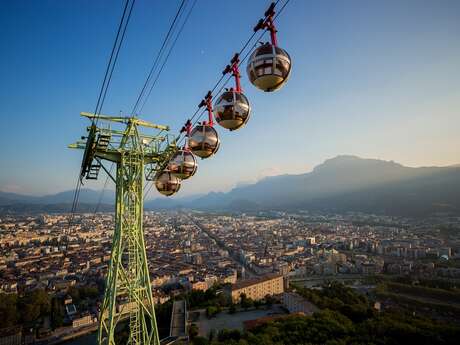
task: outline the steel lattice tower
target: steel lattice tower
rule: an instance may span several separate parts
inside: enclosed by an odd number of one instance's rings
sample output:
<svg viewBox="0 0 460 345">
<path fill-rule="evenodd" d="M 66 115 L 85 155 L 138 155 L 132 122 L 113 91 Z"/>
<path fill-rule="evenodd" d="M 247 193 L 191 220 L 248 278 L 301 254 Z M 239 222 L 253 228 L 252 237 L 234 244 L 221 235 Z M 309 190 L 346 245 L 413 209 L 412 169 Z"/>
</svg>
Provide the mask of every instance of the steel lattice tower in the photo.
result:
<svg viewBox="0 0 460 345">
<path fill-rule="evenodd" d="M 104 169 L 116 184 L 115 226 L 110 263 L 106 280 L 105 292 L 99 315 L 98 345 L 116 345 L 115 330 L 120 320 L 128 320 L 130 330 L 128 345 L 144 344 L 159 345 L 159 340 L 144 240 L 143 221 L 144 176 L 151 181 L 156 172 L 176 148 L 174 140 L 169 143 L 168 136 L 152 136 L 139 133 L 138 126 L 158 129 L 162 132 L 170 129 L 165 126 L 156 125 L 134 117 L 115 117 L 81 113 L 81 115 L 92 119 L 92 124 L 88 129 L 88 135 L 84 140 L 68 146 L 72 148 L 85 149 L 81 171 L 81 178 L 97 179 L 100 169 Z M 96 126 L 99 121 L 106 123 L 121 123 L 126 125 L 125 130 L 115 130 Z M 102 164 L 102 160 L 113 162 L 116 166 L 116 177 L 111 176 Z"/>
</svg>

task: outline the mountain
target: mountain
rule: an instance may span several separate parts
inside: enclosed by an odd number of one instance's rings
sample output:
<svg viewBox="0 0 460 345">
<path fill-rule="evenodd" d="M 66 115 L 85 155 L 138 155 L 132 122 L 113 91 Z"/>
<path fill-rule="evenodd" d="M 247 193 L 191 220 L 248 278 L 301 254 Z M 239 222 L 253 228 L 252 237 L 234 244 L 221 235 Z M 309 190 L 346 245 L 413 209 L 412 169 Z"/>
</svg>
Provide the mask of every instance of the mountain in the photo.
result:
<svg viewBox="0 0 460 345">
<path fill-rule="evenodd" d="M 284 175 L 268 177 L 256 183 L 240 185 L 227 193 L 213 192 L 203 195 L 198 195 L 169 199 L 163 197 L 147 201 L 144 205 L 146 209 L 172 209 L 181 207 L 206 210 L 225 210 L 250 211 L 264 209 L 295 210 L 305 210 L 335 212 L 357 211 L 361 212 L 408 216 L 423 216 L 441 212 L 460 215 L 460 165 L 445 167 L 430 167 L 410 168 L 394 162 L 374 159 L 364 159 L 354 156 L 339 156 L 327 160 L 308 173 L 297 175 Z M 63 212 L 70 210 L 73 198 L 73 190 L 40 197 L 0 192 L 0 211 Z M 99 202 L 100 191 L 81 189 L 79 201 L 80 211 L 91 212 Z M 114 191 L 105 191 L 101 203 L 101 210 L 113 210 Z"/>
<path fill-rule="evenodd" d="M 41 205 L 48 204 L 53 204 L 68 203 L 72 204 L 74 196 L 74 191 L 73 190 L 42 196 L 32 196 L 12 193 L 2 192 L 0 190 L 0 206 L 20 204 L 37 204 Z M 114 192 L 106 189 L 101 199 L 100 191 L 85 188 L 81 188 L 79 196 L 79 202 L 89 204 L 98 204 L 100 199 L 102 204 L 114 204 Z"/>
<path fill-rule="evenodd" d="M 72 209 L 72 205 L 74 196 L 74 190 L 42 196 L 33 196 L 13 193 L 9 193 L 0 191 L 0 213 L 8 213 L 17 212 L 21 213 L 62 212 L 68 212 Z M 114 197 L 114 192 L 109 190 L 105 190 L 102 196 L 100 191 L 83 188 L 80 191 L 78 207 L 75 212 L 94 212 L 98 204 L 99 211 L 113 211 Z"/>
<path fill-rule="evenodd" d="M 415 216 L 444 212 L 460 214 L 460 166 L 410 168 L 394 162 L 372 159 L 364 159 L 354 156 L 337 156 L 314 168 L 312 172 L 299 175 L 284 175 L 266 178 L 252 185 L 234 189 L 217 197 L 211 194 L 212 202 L 206 196 L 193 201 L 194 208 L 211 209 L 293 209 L 301 209 L 342 212 L 347 211 L 357 211 L 387 214 Z"/>
</svg>

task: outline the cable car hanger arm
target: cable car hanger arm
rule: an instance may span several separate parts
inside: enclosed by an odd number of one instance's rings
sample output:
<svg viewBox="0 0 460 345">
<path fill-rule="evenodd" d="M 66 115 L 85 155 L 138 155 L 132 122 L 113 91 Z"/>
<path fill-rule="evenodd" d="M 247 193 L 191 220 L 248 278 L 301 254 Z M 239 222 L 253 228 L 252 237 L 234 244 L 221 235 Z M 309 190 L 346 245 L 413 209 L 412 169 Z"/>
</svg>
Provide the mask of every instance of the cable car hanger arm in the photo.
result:
<svg viewBox="0 0 460 345">
<path fill-rule="evenodd" d="M 159 125 L 148 122 L 144 120 L 142 120 L 136 117 L 123 117 L 115 116 L 101 115 L 97 115 L 93 113 L 83 112 L 81 112 L 80 115 L 86 117 L 90 119 L 96 119 L 114 122 L 121 123 L 127 123 L 132 122 L 139 126 L 147 127 L 152 128 L 168 131 L 170 130 L 169 126 Z"/>
</svg>

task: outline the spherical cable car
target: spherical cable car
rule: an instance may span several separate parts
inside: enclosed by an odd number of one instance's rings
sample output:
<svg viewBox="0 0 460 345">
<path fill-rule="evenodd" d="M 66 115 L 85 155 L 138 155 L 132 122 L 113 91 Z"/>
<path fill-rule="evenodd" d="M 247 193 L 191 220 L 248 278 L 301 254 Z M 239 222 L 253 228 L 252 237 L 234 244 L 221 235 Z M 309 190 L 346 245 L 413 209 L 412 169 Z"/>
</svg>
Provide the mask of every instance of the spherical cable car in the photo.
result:
<svg viewBox="0 0 460 345">
<path fill-rule="evenodd" d="M 186 132 L 186 142 L 184 148 L 179 150 L 173 155 L 168 164 L 168 170 L 175 176 L 183 180 L 188 179 L 196 173 L 198 165 L 196 159 L 194 155 L 190 150 L 188 144 L 191 128 L 191 123 L 189 119 L 183 128 L 182 128 L 181 132 Z"/>
<path fill-rule="evenodd" d="M 231 61 L 231 65 L 227 65 L 226 69 L 223 72 L 224 75 L 231 72 L 235 79 L 236 87 L 225 91 L 218 98 L 214 105 L 214 113 L 217 123 L 223 127 L 232 131 L 243 127 L 247 122 L 249 120 L 251 109 L 248 99 L 242 92 L 240 81 L 240 75 L 238 66 L 239 64 L 239 55 L 235 54 Z"/>
<path fill-rule="evenodd" d="M 158 174 L 155 180 L 155 186 L 158 191 L 162 194 L 166 196 L 170 196 L 176 193 L 180 190 L 181 184 L 181 180 L 170 172 L 166 170 Z"/>
<path fill-rule="evenodd" d="M 183 180 L 187 179 L 191 177 L 196 173 L 198 165 L 195 157 L 191 151 L 187 149 L 180 149 L 174 154 L 168 164 L 168 170 L 174 175 Z"/>
<path fill-rule="evenodd" d="M 208 122 L 204 121 L 193 128 L 190 134 L 188 142 L 189 149 L 196 155 L 203 159 L 210 157 L 218 151 L 220 144 L 220 140 L 217 132 L 213 126 L 212 111 L 212 99 L 211 92 L 208 92 L 206 98 L 200 103 L 200 107 L 206 105 L 208 113 Z"/>
<path fill-rule="evenodd" d="M 266 29 L 270 31 L 271 43 L 265 43 L 258 47 L 251 55 L 248 61 L 247 68 L 248 77 L 252 84 L 258 88 L 266 92 L 271 92 L 279 89 L 285 84 L 291 73 L 291 59 L 288 53 L 277 45 L 277 31 L 273 22 L 274 10 L 274 2 L 265 13 L 265 19 L 261 19 L 254 28 L 254 32 L 262 29 Z"/>
</svg>

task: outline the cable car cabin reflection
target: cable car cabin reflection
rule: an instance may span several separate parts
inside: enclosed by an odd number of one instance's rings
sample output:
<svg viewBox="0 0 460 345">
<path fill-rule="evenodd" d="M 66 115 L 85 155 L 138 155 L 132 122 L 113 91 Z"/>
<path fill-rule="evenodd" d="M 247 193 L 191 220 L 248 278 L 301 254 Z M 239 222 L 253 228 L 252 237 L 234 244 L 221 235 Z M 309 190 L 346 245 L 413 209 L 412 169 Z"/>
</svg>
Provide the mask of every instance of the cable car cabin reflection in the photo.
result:
<svg viewBox="0 0 460 345">
<path fill-rule="evenodd" d="M 168 164 L 168 170 L 174 175 L 182 180 L 187 179 L 194 175 L 198 167 L 196 159 L 192 152 L 188 150 L 181 149 L 175 153 L 171 159 Z"/>
<path fill-rule="evenodd" d="M 204 159 L 209 157 L 217 152 L 220 146 L 220 142 L 217 131 L 213 127 L 209 125 L 204 124 L 200 124 L 195 127 L 192 131 L 190 135 L 188 144 L 191 151 L 196 155 Z"/>
<path fill-rule="evenodd" d="M 245 95 L 240 92 L 237 92 L 233 90 L 229 90 L 224 92 L 217 100 L 214 106 L 214 112 L 217 123 L 223 127 L 230 130 L 236 130 L 244 126 L 247 122 L 249 120 L 251 109 L 249 102 Z"/>
<path fill-rule="evenodd" d="M 291 71 L 291 60 L 289 54 L 282 49 L 269 43 L 265 43 L 259 47 L 251 54 L 247 67 L 247 73 L 252 84 L 258 88 L 266 92 L 270 92 L 280 89 L 288 79 Z"/>
<path fill-rule="evenodd" d="M 181 180 L 170 172 L 166 171 L 164 171 L 156 178 L 155 183 L 156 189 L 162 194 L 166 196 L 170 196 L 174 194 L 180 190 L 181 184 Z"/>
</svg>

